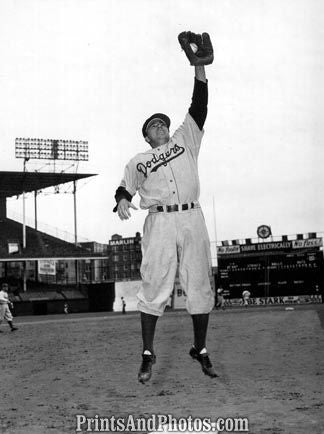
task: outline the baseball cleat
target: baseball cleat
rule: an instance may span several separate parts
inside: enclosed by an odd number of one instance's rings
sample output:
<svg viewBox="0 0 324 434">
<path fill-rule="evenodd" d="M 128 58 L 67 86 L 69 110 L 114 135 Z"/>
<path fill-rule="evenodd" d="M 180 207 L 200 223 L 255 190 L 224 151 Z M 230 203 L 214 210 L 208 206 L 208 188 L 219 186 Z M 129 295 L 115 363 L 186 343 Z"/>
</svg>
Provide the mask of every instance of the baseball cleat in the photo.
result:
<svg viewBox="0 0 324 434">
<path fill-rule="evenodd" d="M 199 361 L 200 364 L 205 375 L 207 375 L 212 378 L 218 377 L 218 376 L 215 371 L 209 358 L 209 357 L 208 353 L 200 354 L 195 347 L 192 347 L 189 352 L 189 355 L 195 360 Z"/>
<path fill-rule="evenodd" d="M 152 366 L 156 361 L 156 356 L 154 355 L 143 354 L 142 357 L 142 362 L 138 375 L 138 381 L 143 384 L 148 381 L 150 380 L 152 372 Z"/>
<path fill-rule="evenodd" d="M 16 327 L 12 327 L 11 330 L 12 332 L 18 330 L 18 328 Z"/>
</svg>

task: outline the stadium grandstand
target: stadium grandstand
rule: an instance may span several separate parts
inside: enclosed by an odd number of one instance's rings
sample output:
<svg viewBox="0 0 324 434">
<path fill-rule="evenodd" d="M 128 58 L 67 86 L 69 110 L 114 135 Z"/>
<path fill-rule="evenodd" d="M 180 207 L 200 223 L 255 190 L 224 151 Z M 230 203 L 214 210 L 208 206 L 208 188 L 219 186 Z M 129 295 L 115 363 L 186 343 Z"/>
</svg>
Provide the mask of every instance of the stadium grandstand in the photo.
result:
<svg viewBox="0 0 324 434">
<path fill-rule="evenodd" d="M 37 191 L 94 176 L 90 174 L 43 172 L 15 172 L 1 171 L 0 176 L 0 283 L 7 280 L 10 290 L 10 297 L 14 304 L 16 314 L 31 314 L 64 313 L 64 306 L 68 305 L 70 312 L 112 310 L 114 295 L 114 283 L 107 280 L 108 273 L 106 269 L 107 259 L 104 251 L 97 253 L 77 242 L 72 243 L 38 230 L 35 211 L 35 228 L 7 217 L 7 198 Z"/>
</svg>

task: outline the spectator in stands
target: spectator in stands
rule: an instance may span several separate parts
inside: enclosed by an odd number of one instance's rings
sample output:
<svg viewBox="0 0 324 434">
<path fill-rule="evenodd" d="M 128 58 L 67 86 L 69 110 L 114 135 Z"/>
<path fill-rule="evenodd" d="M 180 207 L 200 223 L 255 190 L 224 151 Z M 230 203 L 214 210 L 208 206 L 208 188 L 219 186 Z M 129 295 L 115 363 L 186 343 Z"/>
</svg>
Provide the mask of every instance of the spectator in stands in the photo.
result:
<svg viewBox="0 0 324 434">
<path fill-rule="evenodd" d="M 4 319 L 5 320 L 7 321 L 12 331 L 18 330 L 18 328 L 13 325 L 13 317 L 9 307 L 13 308 L 13 304 L 12 303 L 9 299 L 8 294 L 9 285 L 8 284 L 4 282 L 1 287 L 0 294 L 0 325 Z"/>
<path fill-rule="evenodd" d="M 86 274 L 84 273 L 82 277 L 82 282 L 88 282 L 88 279 Z"/>
<path fill-rule="evenodd" d="M 315 287 L 315 293 L 316 297 L 318 297 L 320 302 L 324 303 L 323 290 L 322 292 L 319 284 L 316 284 Z"/>
<path fill-rule="evenodd" d="M 65 302 L 64 305 L 64 313 L 67 314 L 69 313 L 69 306 L 67 302 Z"/>
</svg>

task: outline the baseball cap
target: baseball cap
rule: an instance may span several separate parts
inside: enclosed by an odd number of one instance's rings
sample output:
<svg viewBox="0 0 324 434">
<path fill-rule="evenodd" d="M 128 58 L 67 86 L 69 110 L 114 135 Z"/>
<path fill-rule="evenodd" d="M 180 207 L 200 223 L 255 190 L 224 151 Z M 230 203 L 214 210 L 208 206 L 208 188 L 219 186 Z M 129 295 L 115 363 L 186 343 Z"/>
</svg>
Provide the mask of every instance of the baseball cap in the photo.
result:
<svg viewBox="0 0 324 434">
<path fill-rule="evenodd" d="M 146 120 L 143 125 L 142 129 L 142 133 L 145 138 L 147 134 L 146 135 L 147 128 L 150 122 L 156 119 L 159 119 L 163 121 L 169 129 L 171 123 L 170 118 L 166 115 L 162 113 L 155 113 L 147 119 Z"/>
</svg>

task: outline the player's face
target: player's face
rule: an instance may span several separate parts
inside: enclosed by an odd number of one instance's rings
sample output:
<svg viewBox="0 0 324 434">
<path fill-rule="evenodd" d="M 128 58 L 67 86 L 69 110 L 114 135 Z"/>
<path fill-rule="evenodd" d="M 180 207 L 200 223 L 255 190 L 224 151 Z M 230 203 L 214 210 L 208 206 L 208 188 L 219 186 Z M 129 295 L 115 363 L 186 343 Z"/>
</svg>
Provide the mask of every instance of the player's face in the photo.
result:
<svg viewBox="0 0 324 434">
<path fill-rule="evenodd" d="M 167 126 L 163 121 L 164 120 L 157 119 L 150 123 L 147 129 L 147 134 L 148 140 L 152 148 L 155 148 L 168 142 L 169 140 L 169 130 Z"/>
</svg>

